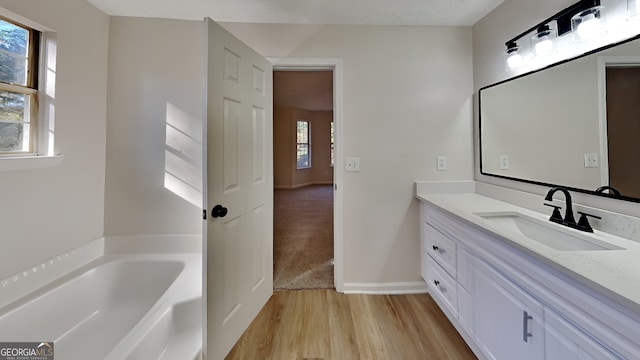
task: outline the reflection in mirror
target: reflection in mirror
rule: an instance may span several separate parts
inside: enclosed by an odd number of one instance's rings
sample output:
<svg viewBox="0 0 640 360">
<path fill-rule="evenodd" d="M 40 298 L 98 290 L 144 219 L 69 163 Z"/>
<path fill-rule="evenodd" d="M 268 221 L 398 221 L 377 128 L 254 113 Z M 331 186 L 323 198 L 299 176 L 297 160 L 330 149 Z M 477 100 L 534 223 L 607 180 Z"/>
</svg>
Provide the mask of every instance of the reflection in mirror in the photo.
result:
<svg viewBox="0 0 640 360">
<path fill-rule="evenodd" d="M 544 185 L 562 185 L 579 191 L 640 202 L 640 169 L 636 159 L 640 158 L 640 65 L 640 41 L 636 38 L 557 65 L 480 89 L 480 134 L 481 172 L 485 174 Z M 621 195 L 610 189 L 595 190 L 603 186 L 615 188 Z"/>
</svg>

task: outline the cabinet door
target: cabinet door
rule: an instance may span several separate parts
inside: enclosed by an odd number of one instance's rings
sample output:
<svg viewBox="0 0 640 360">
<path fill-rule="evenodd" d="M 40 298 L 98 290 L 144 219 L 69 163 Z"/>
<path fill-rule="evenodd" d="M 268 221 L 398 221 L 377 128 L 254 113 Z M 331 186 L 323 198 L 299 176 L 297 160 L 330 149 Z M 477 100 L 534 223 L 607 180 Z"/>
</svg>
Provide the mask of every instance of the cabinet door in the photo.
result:
<svg viewBox="0 0 640 360">
<path fill-rule="evenodd" d="M 545 309 L 545 351 L 547 360 L 590 360 L 613 359 L 619 359 L 582 331 L 568 322 L 552 310 Z"/>
<path fill-rule="evenodd" d="M 428 224 L 423 223 L 423 232 L 422 230 L 425 252 L 429 254 L 434 260 L 454 278 L 456 277 L 456 263 L 457 259 L 456 252 L 456 243 L 440 232 Z"/>
<path fill-rule="evenodd" d="M 515 284 L 479 260 L 474 260 L 472 264 L 475 270 L 472 294 L 473 302 L 473 332 L 481 347 L 489 357 L 498 360 L 509 360 L 513 359 L 526 360 L 537 360 L 544 359 L 543 307 L 539 302 Z"/>
<path fill-rule="evenodd" d="M 454 279 L 443 270 L 432 258 L 428 257 L 427 262 L 427 273 L 425 279 L 429 287 L 429 292 L 434 299 L 441 307 L 445 306 L 450 312 L 455 319 L 457 316 L 457 285 Z"/>
</svg>

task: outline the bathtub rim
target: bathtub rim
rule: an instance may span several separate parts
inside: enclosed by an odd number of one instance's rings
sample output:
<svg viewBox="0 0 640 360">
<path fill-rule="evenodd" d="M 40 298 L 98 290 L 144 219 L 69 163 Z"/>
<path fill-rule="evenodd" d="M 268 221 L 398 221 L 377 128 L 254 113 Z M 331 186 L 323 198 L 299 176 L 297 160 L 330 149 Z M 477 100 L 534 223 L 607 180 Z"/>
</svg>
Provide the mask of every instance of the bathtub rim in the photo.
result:
<svg viewBox="0 0 640 360">
<path fill-rule="evenodd" d="M 142 340 L 142 337 L 164 312 L 176 303 L 202 298 L 203 257 L 202 250 L 202 237 L 198 235 L 139 235 L 134 236 L 107 236 L 90 241 L 78 247 L 12 274 L 0 280 L 0 314 L 5 314 L 27 302 L 32 298 L 43 295 L 54 288 L 80 275 L 98 265 L 117 260 L 169 260 L 182 259 L 187 264 L 166 291 L 135 325 L 127 333 L 121 341 L 112 348 L 105 359 L 121 360 L 134 350 L 137 343 Z M 39 268 L 36 276 L 31 275 L 22 277 L 22 273 L 31 270 L 35 267 Z M 14 275 L 20 280 L 8 286 L 2 286 L 2 280 L 11 281 Z"/>
</svg>

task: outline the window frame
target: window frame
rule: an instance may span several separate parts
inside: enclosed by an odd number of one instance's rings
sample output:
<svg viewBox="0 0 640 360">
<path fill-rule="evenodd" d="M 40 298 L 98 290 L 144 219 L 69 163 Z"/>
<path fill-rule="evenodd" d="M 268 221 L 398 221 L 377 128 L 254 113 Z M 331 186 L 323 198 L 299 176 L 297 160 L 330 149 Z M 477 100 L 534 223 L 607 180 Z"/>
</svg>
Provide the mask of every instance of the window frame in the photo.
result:
<svg viewBox="0 0 640 360">
<path fill-rule="evenodd" d="M 333 167 L 335 164 L 335 124 L 333 120 L 330 123 L 330 167 Z"/>
<path fill-rule="evenodd" d="M 312 168 L 311 153 L 311 123 L 309 120 L 297 119 L 295 125 L 296 152 L 296 169 L 298 170 Z M 300 166 L 299 161 L 299 156 L 300 146 L 306 146 L 307 150 L 307 162 L 306 166 Z M 306 142 L 299 142 L 299 123 L 303 122 L 307 124 L 306 129 Z"/>
<path fill-rule="evenodd" d="M 3 81 L 0 81 L 0 90 L 26 95 L 29 99 L 29 139 L 28 150 L 12 151 L 4 151 L 0 150 L 0 158 L 23 156 L 33 156 L 38 154 L 39 114 L 39 84 L 40 64 L 41 60 L 40 55 L 41 44 L 43 37 L 41 31 L 5 16 L 0 15 L 0 19 L 6 22 L 27 30 L 29 38 L 28 48 L 27 52 L 26 85 L 22 85 Z"/>
</svg>

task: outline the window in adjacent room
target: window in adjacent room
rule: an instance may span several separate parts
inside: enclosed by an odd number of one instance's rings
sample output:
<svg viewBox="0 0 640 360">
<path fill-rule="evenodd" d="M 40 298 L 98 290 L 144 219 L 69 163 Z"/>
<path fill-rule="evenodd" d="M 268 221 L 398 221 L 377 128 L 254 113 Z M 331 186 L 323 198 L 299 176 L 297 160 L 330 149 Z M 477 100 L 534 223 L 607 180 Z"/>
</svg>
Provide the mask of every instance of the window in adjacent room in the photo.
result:
<svg viewBox="0 0 640 360">
<path fill-rule="evenodd" d="M 297 120 L 296 132 L 297 144 L 297 169 L 302 169 L 311 167 L 310 140 L 310 134 L 309 121 L 303 120 Z"/>
<path fill-rule="evenodd" d="M 335 122 L 331 121 L 330 126 L 330 149 L 331 153 L 330 154 L 331 166 L 334 166 L 335 158 L 335 147 L 334 142 L 335 136 L 334 123 Z"/>
<path fill-rule="evenodd" d="M 0 155 L 13 154 L 29 154 L 37 152 L 36 143 L 38 108 L 37 89 L 38 79 L 38 67 L 40 32 L 5 18 L 0 17 Z"/>
</svg>

